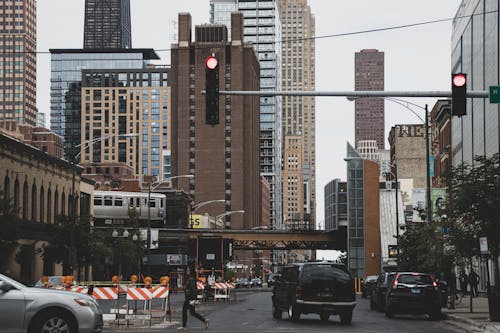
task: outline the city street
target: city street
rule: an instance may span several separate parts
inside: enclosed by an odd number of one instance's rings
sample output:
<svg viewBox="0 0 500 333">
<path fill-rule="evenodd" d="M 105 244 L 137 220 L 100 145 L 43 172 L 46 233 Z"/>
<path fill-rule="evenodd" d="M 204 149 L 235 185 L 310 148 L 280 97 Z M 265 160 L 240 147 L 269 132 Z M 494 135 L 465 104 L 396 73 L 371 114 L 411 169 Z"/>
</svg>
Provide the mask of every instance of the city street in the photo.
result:
<svg viewBox="0 0 500 333">
<path fill-rule="evenodd" d="M 321 322 L 318 315 L 301 315 L 300 321 L 296 323 L 289 321 L 285 312 L 282 320 L 276 320 L 272 318 L 271 309 L 271 290 L 246 290 L 237 292 L 237 300 L 229 302 L 217 302 L 209 301 L 197 306 L 197 311 L 210 320 L 209 331 L 220 332 L 342 332 L 407 332 L 411 333 L 423 332 L 427 333 L 438 332 L 442 333 L 462 331 L 448 325 L 446 320 L 438 321 L 431 321 L 425 316 L 398 316 L 394 319 L 387 319 L 383 313 L 369 310 L 369 300 L 358 297 L 358 304 L 354 312 L 352 325 L 348 326 L 341 325 L 338 316 L 331 316 L 328 323 Z M 140 327 L 107 327 L 105 331 L 117 332 L 125 330 L 129 332 L 168 331 L 175 332 L 180 325 L 180 302 L 182 298 L 181 293 L 173 296 L 172 308 L 173 314 L 172 323 L 160 324 L 154 324 L 152 328 Z M 189 331 L 204 331 L 202 323 L 189 315 L 187 327 Z"/>
</svg>

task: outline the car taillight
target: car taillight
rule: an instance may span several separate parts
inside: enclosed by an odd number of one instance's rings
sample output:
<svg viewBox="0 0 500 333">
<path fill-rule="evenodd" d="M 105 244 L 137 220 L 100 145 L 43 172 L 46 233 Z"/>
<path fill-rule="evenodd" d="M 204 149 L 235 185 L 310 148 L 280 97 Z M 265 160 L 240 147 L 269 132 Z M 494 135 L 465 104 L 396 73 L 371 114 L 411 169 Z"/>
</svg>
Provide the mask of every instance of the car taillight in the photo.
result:
<svg viewBox="0 0 500 333">
<path fill-rule="evenodd" d="M 392 289 L 397 289 L 398 281 L 398 277 L 399 279 L 400 274 L 398 274 L 395 279 L 393 284 Z"/>
<path fill-rule="evenodd" d="M 302 288 L 299 286 L 297 286 L 296 289 L 296 293 L 297 297 L 301 296 L 302 294 Z"/>
</svg>

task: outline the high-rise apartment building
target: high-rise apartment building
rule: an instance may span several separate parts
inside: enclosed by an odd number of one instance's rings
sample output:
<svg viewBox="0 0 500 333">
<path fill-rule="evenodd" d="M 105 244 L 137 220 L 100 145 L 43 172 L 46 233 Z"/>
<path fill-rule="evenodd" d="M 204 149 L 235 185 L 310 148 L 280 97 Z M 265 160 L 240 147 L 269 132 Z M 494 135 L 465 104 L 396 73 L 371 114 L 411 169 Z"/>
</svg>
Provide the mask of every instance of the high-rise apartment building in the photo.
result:
<svg viewBox="0 0 500 333">
<path fill-rule="evenodd" d="M 295 145 L 301 146 L 301 153 L 296 156 L 300 169 L 288 160 L 284 159 L 283 172 L 283 216 L 285 225 L 290 221 L 298 219 L 314 227 L 316 219 L 315 205 L 316 199 L 316 163 L 315 140 L 315 97 L 287 96 L 282 99 L 281 117 L 282 121 L 281 125 L 284 144 L 284 156 L 289 157 L 295 155 L 288 150 L 296 151 Z M 278 0 L 281 24 L 281 90 L 288 91 L 315 91 L 315 20 L 308 5 L 306 0 Z M 298 190 L 293 190 L 288 184 L 298 184 Z M 293 141 L 295 144 L 286 144 Z"/>
<path fill-rule="evenodd" d="M 281 82 L 280 75 L 281 48 L 279 42 L 281 38 L 281 32 L 277 0 L 210 0 L 210 22 L 223 24 L 228 27 L 228 38 L 231 39 L 231 12 L 240 11 L 244 18 L 244 36 L 245 42 L 252 43 L 260 64 L 260 90 L 275 91 Z M 278 229 L 283 227 L 282 188 L 281 160 L 282 156 L 281 109 L 281 97 L 260 97 L 260 174 L 264 176 L 270 187 L 270 211 L 271 225 Z"/>
<path fill-rule="evenodd" d="M 453 22 L 451 44 L 451 73 L 467 73 L 467 89 L 471 91 L 488 90 L 490 86 L 498 86 L 500 82 L 499 63 L 500 51 L 498 47 L 500 43 L 500 24 L 497 13 L 499 8 L 498 4 L 491 1 L 469 0 L 462 0 Z M 467 115 L 460 117 L 452 117 L 451 142 L 451 158 L 453 166 L 457 166 L 463 162 L 471 164 L 476 156 L 490 156 L 500 152 L 500 129 L 498 105 L 490 103 L 482 98 L 467 98 Z"/>
<path fill-rule="evenodd" d="M 36 44 L 37 40 L 36 31 L 36 0 L 0 0 L 0 116 L 0 120 L 14 120 L 21 124 L 36 126 Z"/>
<path fill-rule="evenodd" d="M 358 142 L 362 140 L 376 140 L 378 149 L 384 149 L 384 120 L 384 98 L 377 98 L 369 97 L 367 98 L 357 98 L 355 101 L 355 145 L 358 146 Z M 355 53 L 355 91 L 384 91 L 384 53 L 374 49 L 365 49 Z"/>
<path fill-rule="evenodd" d="M 348 205 L 347 198 L 347 183 L 339 180 L 341 179 L 334 179 L 324 186 L 324 194 L 325 212 L 324 210 L 325 225 L 324 229 L 327 231 L 338 230 L 340 226 L 347 227 L 347 209 Z"/>
<path fill-rule="evenodd" d="M 130 9 L 130 0 L 85 0 L 85 14 L 84 37 L 84 48 L 132 48 Z"/>
<path fill-rule="evenodd" d="M 82 69 L 137 69 L 138 74 L 154 60 L 159 59 L 158 55 L 151 49 L 51 49 L 51 130 L 63 137 L 64 141 L 64 155 L 67 160 L 72 160 L 76 154 L 80 151 L 77 145 L 81 144 L 81 108 L 82 102 L 81 91 Z M 150 81 L 145 80 L 146 87 Z"/>
<path fill-rule="evenodd" d="M 216 206 L 207 206 L 205 212 L 212 216 L 216 216 L 227 213 L 224 218 L 227 227 L 234 229 L 247 229 L 260 226 L 261 220 L 261 180 L 259 172 L 259 99 L 255 96 L 219 96 L 219 123 L 212 125 L 206 123 L 206 97 L 201 93 L 206 87 L 206 68 L 205 59 L 212 54 L 218 59 L 219 83 L 220 90 L 259 90 L 259 63 L 251 44 L 245 43 L 243 33 L 243 16 L 235 12 L 231 17 L 232 42 L 227 41 L 227 28 L 220 24 L 200 25 L 195 27 L 195 33 L 192 34 L 190 14 L 179 14 L 179 23 L 178 44 L 172 44 L 170 81 L 172 89 L 172 144 L 172 175 L 195 175 L 194 179 L 179 178 L 173 181 L 176 188 L 188 191 L 195 204 L 211 200 L 225 200 L 224 210 Z M 195 36 L 195 41 L 191 40 L 191 35 Z M 235 215 L 229 212 L 240 212 Z"/>
<path fill-rule="evenodd" d="M 81 122 L 82 142 L 93 142 L 92 144 L 82 145 L 80 151 L 80 163 L 84 168 L 84 174 L 101 175 L 108 178 L 100 178 L 94 180 L 114 181 L 118 187 L 122 179 L 142 179 L 144 175 L 153 175 L 159 180 L 163 179 L 164 152 L 170 149 L 169 131 L 170 97 L 170 87 L 167 86 L 169 69 L 162 67 L 150 67 L 142 69 L 88 70 L 82 70 L 82 118 Z M 104 137 L 108 139 L 94 141 Z"/>
</svg>

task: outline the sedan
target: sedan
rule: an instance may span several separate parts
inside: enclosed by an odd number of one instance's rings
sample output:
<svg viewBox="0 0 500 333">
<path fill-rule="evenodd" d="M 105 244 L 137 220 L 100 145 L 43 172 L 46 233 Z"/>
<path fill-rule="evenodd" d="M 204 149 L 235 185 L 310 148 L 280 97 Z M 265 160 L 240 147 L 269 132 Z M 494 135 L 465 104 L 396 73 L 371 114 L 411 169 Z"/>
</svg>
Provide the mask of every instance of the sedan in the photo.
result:
<svg viewBox="0 0 500 333">
<path fill-rule="evenodd" d="M 0 273 L 0 332 L 38 332 L 83 333 L 98 333 L 102 331 L 103 325 L 103 318 L 101 310 L 95 299 L 88 295 L 65 291 L 28 287 Z"/>
</svg>

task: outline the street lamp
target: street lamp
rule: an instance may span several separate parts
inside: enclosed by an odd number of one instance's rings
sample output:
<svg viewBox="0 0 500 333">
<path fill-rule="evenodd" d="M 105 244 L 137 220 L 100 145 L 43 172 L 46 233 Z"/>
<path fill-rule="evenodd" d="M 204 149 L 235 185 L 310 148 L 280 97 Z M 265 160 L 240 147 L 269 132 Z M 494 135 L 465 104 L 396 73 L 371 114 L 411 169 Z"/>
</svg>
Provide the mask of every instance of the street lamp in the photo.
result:
<svg viewBox="0 0 500 333">
<path fill-rule="evenodd" d="M 232 214 L 239 213 L 243 214 L 246 212 L 243 210 L 236 210 L 234 211 L 229 211 L 216 216 L 215 219 L 216 226 L 217 225 L 224 223 L 222 221 L 223 216 L 224 217 Z M 226 224 L 226 228 L 229 229 L 230 229 L 230 225 L 227 223 Z"/>
<path fill-rule="evenodd" d="M 430 203 L 431 196 L 430 195 L 431 186 L 430 181 L 430 173 L 429 156 L 430 152 L 429 127 L 429 118 L 428 105 L 422 106 L 403 99 L 392 97 L 384 97 L 384 99 L 393 102 L 402 106 L 411 112 L 418 117 L 421 122 L 425 125 L 425 131 L 426 153 L 426 211 L 427 221 L 431 222 L 432 211 L 432 207 Z M 425 120 L 414 111 L 410 106 L 416 107 L 425 111 Z M 347 100 L 352 101 L 356 100 L 359 97 L 347 97 Z"/>
<path fill-rule="evenodd" d="M 217 200 L 212 200 L 206 201 L 190 206 L 190 227 L 193 228 L 192 215 L 200 208 L 206 205 L 214 203 L 225 203 L 225 200 L 223 199 L 219 199 Z"/>
<path fill-rule="evenodd" d="M 167 177 L 160 181 L 152 188 L 151 187 L 152 181 L 151 181 L 154 176 L 149 177 L 148 185 L 147 212 L 148 219 L 147 232 L 147 258 L 148 274 L 151 274 L 150 269 L 150 258 L 151 236 L 151 217 L 150 219 L 151 211 L 151 205 L 150 203 L 151 191 L 156 189 L 162 184 L 173 179 L 180 178 L 186 178 L 193 179 L 195 175 L 187 174 L 186 175 L 182 175 Z"/>
<path fill-rule="evenodd" d="M 136 137 L 140 134 L 134 133 L 129 134 L 107 135 L 101 137 L 93 138 L 95 139 L 85 141 L 79 144 L 74 146 L 73 151 L 74 153 L 74 148 L 82 148 L 78 153 L 74 155 L 70 162 L 72 165 L 72 178 L 71 201 L 71 215 L 72 227 L 70 233 L 70 263 L 71 272 L 72 276 L 75 268 L 76 260 L 75 240 L 74 229 L 76 225 L 76 194 L 75 192 L 76 164 L 79 159 L 81 155 L 82 151 L 86 150 L 91 144 L 114 137 L 122 137 L 127 138 Z"/>
<path fill-rule="evenodd" d="M 126 239 L 128 238 L 130 234 L 128 230 L 126 228 L 121 236 L 115 228 L 112 233 L 112 237 L 120 242 L 118 246 L 119 252 L 118 271 L 118 275 L 121 279 L 122 274 L 121 273 L 121 263 L 122 251 L 121 240 L 122 238 Z M 135 232 L 132 236 L 132 240 L 136 242 L 139 238 L 138 236 Z"/>
</svg>

